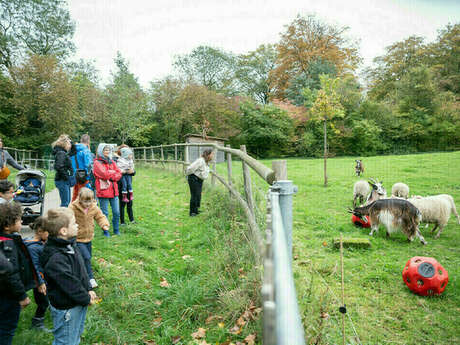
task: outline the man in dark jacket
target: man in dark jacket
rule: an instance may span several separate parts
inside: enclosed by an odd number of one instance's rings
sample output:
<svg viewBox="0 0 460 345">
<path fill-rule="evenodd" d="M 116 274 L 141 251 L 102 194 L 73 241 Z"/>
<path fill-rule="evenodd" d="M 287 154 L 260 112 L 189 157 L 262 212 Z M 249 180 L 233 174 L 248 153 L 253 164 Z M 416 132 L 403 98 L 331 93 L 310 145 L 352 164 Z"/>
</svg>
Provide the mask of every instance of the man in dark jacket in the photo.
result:
<svg viewBox="0 0 460 345">
<path fill-rule="evenodd" d="M 21 227 L 21 220 L 22 210 L 19 204 L 13 203 L 0 204 L 0 251 L 7 260 L 10 265 L 6 265 L 0 286 L 0 344 L 5 345 L 11 344 L 19 319 L 20 310 L 30 304 L 30 300 L 26 293 L 26 291 L 37 286 L 37 276 L 29 253 L 18 232 Z"/>
<path fill-rule="evenodd" d="M 97 297 L 91 288 L 82 256 L 76 245 L 76 237 L 78 228 L 73 213 L 69 208 L 50 209 L 47 214 L 46 229 L 50 235 L 41 256 L 40 261 L 44 271 L 45 280 L 49 286 L 47 290 L 54 327 L 53 332 L 55 339 L 53 344 L 75 345 L 80 343 L 80 337 L 83 332 L 85 319 L 88 305 L 95 303 Z"/>
</svg>

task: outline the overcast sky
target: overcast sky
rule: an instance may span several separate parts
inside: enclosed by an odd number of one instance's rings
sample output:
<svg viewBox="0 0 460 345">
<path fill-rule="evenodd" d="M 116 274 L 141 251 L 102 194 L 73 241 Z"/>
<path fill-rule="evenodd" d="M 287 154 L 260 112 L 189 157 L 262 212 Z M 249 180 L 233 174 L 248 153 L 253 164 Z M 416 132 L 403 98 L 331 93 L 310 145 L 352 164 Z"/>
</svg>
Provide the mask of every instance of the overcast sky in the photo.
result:
<svg viewBox="0 0 460 345">
<path fill-rule="evenodd" d="M 438 31 L 447 24 L 460 22 L 460 0 L 454 0 L 258 0 L 68 0 L 71 16 L 76 23 L 74 41 L 77 48 L 76 59 L 93 60 L 104 84 L 110 80 L 110 72 L 115 69 L 114 59 L 118 50 L 129 63 L 130 69 L 138 78 L 140 83 L 146 88 L 153 79 L 160 79 L 173 72 L 172 63 L 175 55 L 189 53 L 198 45 L 208 45 L 238 54 L 254 50 L 261 44 L 278 42 L 285 25 L 289 24 L 298 15 L 315 14 L 326 22 L 350 27 L 349 36 L 360 41 L 360 52 L 365 65 L 369 65 L 374 57 L 384 54 L 384 48 L 411 35 L 423 36 L 429 41 L 435 40 Z"/>
</svg>

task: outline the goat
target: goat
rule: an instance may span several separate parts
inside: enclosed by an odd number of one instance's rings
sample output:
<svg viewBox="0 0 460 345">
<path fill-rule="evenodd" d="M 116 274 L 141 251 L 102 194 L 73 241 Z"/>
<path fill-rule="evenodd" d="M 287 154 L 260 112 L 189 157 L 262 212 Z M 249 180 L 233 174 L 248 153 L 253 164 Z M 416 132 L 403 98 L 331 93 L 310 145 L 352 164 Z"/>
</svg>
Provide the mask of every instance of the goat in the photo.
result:
<svg viewBox="0 0 460 345">
<path fill-rule="evenodd" d="M 372 186 L 372 190 L 367 199 L 365 205 L 368 205 L 377 200 L 383 199 L 387 199 L 387 194 L 386 190 L 383 186 L 383 182 L 381 181 L 379 182 L 372 178 L 369 180 L 369 184 Z"/>
<path fill-rule="evenodd" d="M 362 161 L 363 160 L 356 160 L 356 164 L 355 169 L 356 175 L 359 176 L 364 173 L 364 167 Z"/>
<path fill-rule="evenodd" d="M 439 226 L 439 229 L 434 238 L 439 238 L 444 228 L 447 224 L 450 218 L 451 212 L 455 214 L 458 224 L 460 224 L 460 218 L 457 212 L 453 198 L 447 194 L 442 194 L 438 195 L 425 197 L 414 196 L 407 200 L 418 208 L 422 215 L 422 222 L 435 224 L 431 232 L 433 233 Z"/>
<path fill-rule="evenodd" d="M 379 199 L 366 206 L 354 208 L 353 210 L 349 209 L 349 212 L 364 220 L 366 215 L 368 216 L 371 224 L 371 229 L 370 236 L 377 232 L 380 224 L 385 225 L 387 237 L 401 227 L 403 233 L 406 235 L 409 241 L 413 241 L 415 236 L 420 239 L 421 243 L 425 245 L 427 243 L 421 234 L 418 227 L 422 217 L 420 211 L 412 204 L 406 200 L 400 199 Z"/>
<path fill-rule="evenodd" d="M 409 188 L 406 184 L 399 182 L 397 183 L 395 183 L 392 187 L 391 193 L 391 197 L 397 197 L 401 198 L 408 199 L 409 195 Z"/>
<path fill-rule="evenodd" d="M 354 184 L 353 191 L 353 207 L 356 207 L 356 202 L 358 198 L 359 200 L 360 205 L 362 205 L 365 199 L 366 201 L 368 196 L 370 192 L 370 188 L 368 182 L 364 180 L 359 180 Z"/>
</svg>

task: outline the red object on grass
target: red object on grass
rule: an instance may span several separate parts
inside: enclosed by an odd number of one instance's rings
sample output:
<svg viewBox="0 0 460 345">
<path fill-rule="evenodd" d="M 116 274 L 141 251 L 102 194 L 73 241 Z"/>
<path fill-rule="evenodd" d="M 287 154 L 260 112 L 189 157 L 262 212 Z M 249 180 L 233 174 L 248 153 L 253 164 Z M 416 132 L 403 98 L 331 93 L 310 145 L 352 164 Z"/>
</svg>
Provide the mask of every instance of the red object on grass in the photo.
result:
<svg viewBox="0 0 460 345">
<path fill-rule="evenodd" d="M 366 220 L 366 222 L 361 219 L 362 218 L 355 216 L 353 213 L 352 218 L 352 223 L 356 226 L 365 228 L 369 228 L 371 225 L 369 218 L 367 215 L 365 216 Z"/>
<path fill-rule="evenodd" d="M 434 258 L 428 257 L 421 257 L 417 256 L 408 260 L 403 270 L 402 274 L 403 280 L 412 292 L 424 296 L 428 296 L 436 294 L 438 295 L 442 293 L 445 289 L 449 279 L 448 277 L 448 273 Z"/>
</svg>

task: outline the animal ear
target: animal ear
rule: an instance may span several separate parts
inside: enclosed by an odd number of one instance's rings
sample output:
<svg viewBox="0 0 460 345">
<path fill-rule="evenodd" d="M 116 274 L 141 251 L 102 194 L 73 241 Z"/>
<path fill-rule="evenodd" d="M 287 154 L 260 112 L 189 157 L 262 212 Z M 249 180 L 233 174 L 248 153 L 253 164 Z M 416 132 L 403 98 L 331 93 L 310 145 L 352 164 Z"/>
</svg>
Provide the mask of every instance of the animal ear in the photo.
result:
<svg viewBox="0 0 460 345">
<path fill-rule="evenodd" d="M 348 213 L 353 213 L 353 209 L 349 208 L 347 210 Z"/>
</svg>

